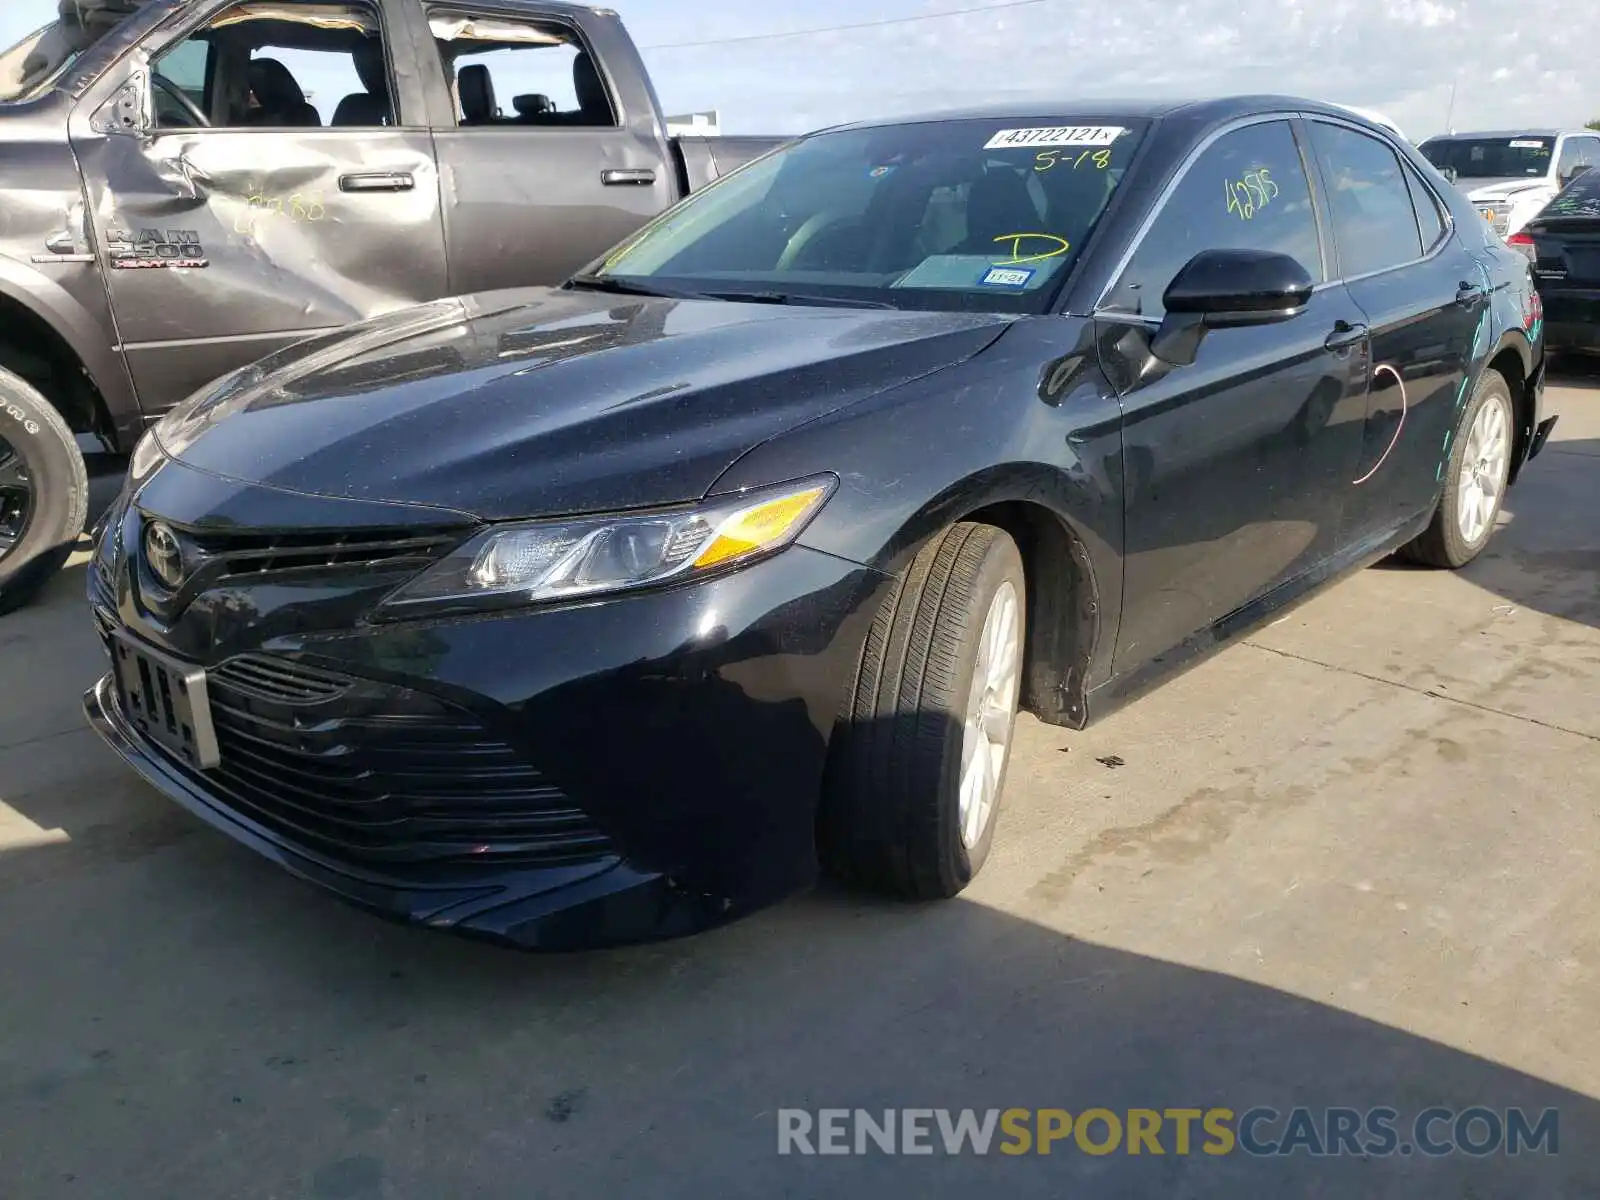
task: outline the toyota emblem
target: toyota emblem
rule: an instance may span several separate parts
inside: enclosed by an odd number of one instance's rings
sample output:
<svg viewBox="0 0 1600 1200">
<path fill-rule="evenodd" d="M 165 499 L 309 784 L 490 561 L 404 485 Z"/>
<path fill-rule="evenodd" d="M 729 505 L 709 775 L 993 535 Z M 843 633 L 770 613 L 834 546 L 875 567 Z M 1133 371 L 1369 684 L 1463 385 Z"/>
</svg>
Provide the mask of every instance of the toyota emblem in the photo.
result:
<svg viewBox="0 0 1600 1200">
<path fill-rule="evenodd" d="M 183 580 L 184 570 L 182 547 L 175 532 L 166 524 L 158 522 L 150 525 L 144 534 L 144 546 L 146 562 L 153 576 L 168 590 L 176 590 Z"/>
</svg>

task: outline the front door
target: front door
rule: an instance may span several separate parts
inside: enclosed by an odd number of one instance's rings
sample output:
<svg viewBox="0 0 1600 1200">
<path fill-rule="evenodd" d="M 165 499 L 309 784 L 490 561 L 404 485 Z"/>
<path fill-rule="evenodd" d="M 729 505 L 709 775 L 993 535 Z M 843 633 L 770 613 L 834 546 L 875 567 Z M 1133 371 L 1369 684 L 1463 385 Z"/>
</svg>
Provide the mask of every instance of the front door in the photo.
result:
<svg viewBox="0 0 1600 1200">
<path fill-rule="evenodd" d="M 503 13 L 454 4 L 428 12 L 427 33 L 438 60 L 423 67 L 427 78 L 442 81 L 435 102 L 436 145 L 446 205 L 444 217 L 452 293 L 558 283 L 667 208 L 676 197 L 676 184 L 653 109 L 631 104 L 607 80 L 636 76 L 643 67 L 624 61 L 613 74 L 571 18 Z M 590 18 L 602 30 L 607 18 L 596 11 Z"/>
<path fill-rule="evenodd" d="M 1490 280 L 1458 239 L 1450 236 L 1440 203 L 1416 171 L 1404 166 L 1392 146 L 1351 126 L 1319 120 L 1306 123 L 1325 193 L 1339 272 L 1369 327 L 1372 349 L 1371 380 L 1360 464 L 1353 477 L 1345 512 L 1346 540 L 1356 543 L 1382 541 L 1432 507 L 1438 494 L 1456 422 L 1468 398 L 1470 365 L 1492 347 Z"/>
<path fill-rule="evenodd" d="M 1116 345 L 1106 371 L 1123 392 L 1126 526 L 1124 606 L 1115 667 L 1119 674 L 1149 663 L 1276 586 L 1312 568 L 1336 552 L 1342 503 L 1357 463 L 1365 408 L 1366 345 L 1360 312 L 1341 286 L 1319 287 L 1303 314 L 1275 325 L 1209 331 L 1192 365 L 1172 367 L 1151 359 L 1147 350 L 1167 284 L 1196 253 L 1213 248 L 1249 248 L 1289 254 L 1318 281 L 1327 278 L 1307 173 L 1289 121 L 1251 123 L 1224 134 L 1191 162 L 1102 306 L 1102 346 Z M 1118 339 L 1109 330 L 1123 320 L 1128 330 Z"/>
<path fill-rule="evenodd" d="M 126 86 L 108 97 L 93 95 L 74 113 L 73 132 L 120 343 L 147 416 L 157 415 L 218 375 L 310 334 L 446 294 L 437 172 L 412 70 L 394 71 L 391 40 L 375 3 L 277 0 L 273 3 L 216 7 L 136 66 Z"/>
</svg>

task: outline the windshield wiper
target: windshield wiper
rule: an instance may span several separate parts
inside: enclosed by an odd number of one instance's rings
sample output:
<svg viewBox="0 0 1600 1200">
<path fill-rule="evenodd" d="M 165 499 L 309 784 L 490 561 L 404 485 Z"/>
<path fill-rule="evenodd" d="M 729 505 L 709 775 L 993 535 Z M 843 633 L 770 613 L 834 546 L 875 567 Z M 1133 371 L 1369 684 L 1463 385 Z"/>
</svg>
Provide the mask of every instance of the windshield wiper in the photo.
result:
<svg viewBox="0 0 1600 1200">
<path fill-rule="evenodd" d="M 705 297 L 728 301 L 770 304 L 782 304 L 893 309 L 898 306 L 883 301 L 763 290 L 750 292 L 732 291 L 699 293 Z"/>
<path fill-rule="evenodd" d="M 618 294 L 679 299 L 694 299 L 703 298 L 704 294 L 667 288 L 612 276 L 576 275 L 568 280 L 566 286 Z"/>
</svg>

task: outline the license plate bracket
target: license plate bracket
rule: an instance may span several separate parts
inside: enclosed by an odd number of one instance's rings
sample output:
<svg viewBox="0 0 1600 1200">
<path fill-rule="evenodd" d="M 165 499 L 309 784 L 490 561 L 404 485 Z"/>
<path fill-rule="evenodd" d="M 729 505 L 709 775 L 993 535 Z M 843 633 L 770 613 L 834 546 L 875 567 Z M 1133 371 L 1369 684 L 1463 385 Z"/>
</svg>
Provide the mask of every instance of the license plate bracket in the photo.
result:
<svg viewBox="0 0 1600 1200">
<path fill-rule="evenodd" d="M 123 715 L 136 729 L 173 756 L 201 771 L 220 766 L 221 756 L 212 719 L 205 669 L 190 666 L 115 632 L 109 640 L 115 682 Z"/>
</svg>

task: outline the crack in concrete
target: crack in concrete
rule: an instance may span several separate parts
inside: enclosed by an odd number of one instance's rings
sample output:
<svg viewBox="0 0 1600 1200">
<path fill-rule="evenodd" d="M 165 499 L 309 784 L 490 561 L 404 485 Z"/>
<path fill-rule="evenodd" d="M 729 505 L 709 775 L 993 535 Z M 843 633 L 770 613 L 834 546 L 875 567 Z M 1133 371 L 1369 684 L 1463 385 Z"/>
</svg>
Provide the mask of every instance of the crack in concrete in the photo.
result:
<svg viewBox="0 0 1600 1200">
<path fill-rule="evenodd" d="M 1502 709 L 1453 696 L 1433 689 L 1417 687 L 1398 680 L 1387 678 L 1352 668 L 1339 666 L 1287 651 L 1277 649 L 1246 639 L 1244 644 L 1258 650 L 1289 659 L 1436 699 L 1595 742 L 1600 743 L 1600 736 L 1538 719 L 1527 715 L 1511 713 Z"/>
</svg>

